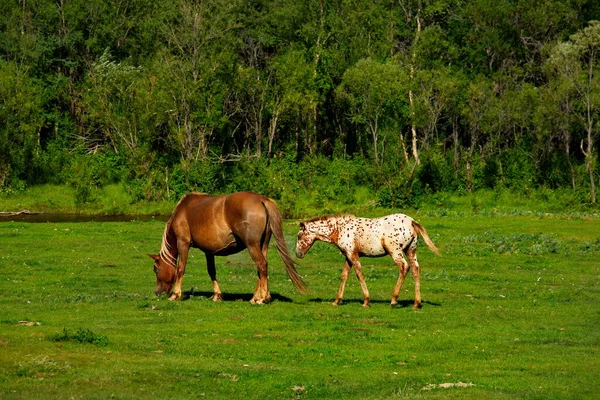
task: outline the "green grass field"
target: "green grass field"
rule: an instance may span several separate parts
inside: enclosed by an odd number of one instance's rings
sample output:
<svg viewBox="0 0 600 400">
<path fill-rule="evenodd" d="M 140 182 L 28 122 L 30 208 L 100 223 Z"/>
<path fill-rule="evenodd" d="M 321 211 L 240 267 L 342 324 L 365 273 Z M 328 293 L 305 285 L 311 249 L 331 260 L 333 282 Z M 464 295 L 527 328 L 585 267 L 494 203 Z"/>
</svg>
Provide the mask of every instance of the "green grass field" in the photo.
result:
<svg viewBox="0 0 600 400">
<path fill-rule="evenodd" d="M 213 304 L 203 254 L 194 250 L 184 281 L 185 300 L 177 303 L 154 297 L 152 262 L 145 253 L 158 251 L 164 223 L 159 221 L 111 223 L 50 223 L 0 222 L 0 399 L 107 399 L 153 398 L 178 399 L 309 399 L 478 398 L 576 399 L 597 398 L 600 388 L 600 225 L 598 219 L 494 215 L 459 215 L 439 217 L 415 214 L 443 253 L 438 258 L 422 244 L 418 253 L 422 271 L 423 309 L 411 309 L 414 290 L 412 277 L 407 278 L 397 309 L 388 305 L 398 271 L 390 258 L 362 259 L 372 300 L 371 309 L 361 308 L 362 292 L 354 275 L 348 282 L 344 303 L 338 307 L 330 305 L 337 291 L 343 259 L 335 248 L 318 242 L 298 267 L 311 291 L 305 296 L 296 293 L 273 246 L 270 252 L 270 288 L 275 300 L 271 305 L 253 306 L 248 303 L 255 285 L 256 272 L 246 252 L 217 260 L 217 272 L 227 301 Z M 296 224 L 286 221 L 285 230 L 290 250 L 295 247 Z"/>
</svg>

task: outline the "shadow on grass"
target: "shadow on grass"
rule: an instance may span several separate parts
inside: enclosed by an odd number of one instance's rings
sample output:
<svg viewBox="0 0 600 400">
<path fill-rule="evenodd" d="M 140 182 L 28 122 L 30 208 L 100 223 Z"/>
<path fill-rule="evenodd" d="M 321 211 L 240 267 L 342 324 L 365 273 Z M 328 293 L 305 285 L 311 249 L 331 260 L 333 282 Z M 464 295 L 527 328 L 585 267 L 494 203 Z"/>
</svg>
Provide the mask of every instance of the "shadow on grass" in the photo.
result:
<svg viewBox="0 0 600 400">
<path fill-rule="evenodd" d="M 232 302 L 239 301 L 249 302 L 253 298 L 253 293 L 222 293 L 223 301 L 228 301 Z M 182 300 L 184 301 L 188 300 L 192 297 L 203 297 L 209 299 L 213 298 L 213 292 L 204 291 L 200 291 L 193 289 L 182 292 Z M 281 295 L 277 293 L 271 293 L 271 302 L 277 301 L 284 302 L 294 302 L 291 298 Z"/>
<path fill-rule="evenodd" d="M 412 307 L 414 303 L 414 300 L 399 300 L 397 304 L 394 308 L 405 308 Z M 362 305 L 363 301 L 362 299 L 351 299 L 345 300 L 345 299 L 341 301 L 340 306 L 347 304 L 353 303 Z M 310 302 L 321 303 L 333 303 L 333 299 L 314 298 L 309 300 Z M 390 300 L 375 300 L 371 299 L 369 303 L 372 304 L 390 304 Z M 439 307 L 443 304 L 422 300 L 421 302 L 421 306 L 425 305 L 429 305 Z"/>
</svg>

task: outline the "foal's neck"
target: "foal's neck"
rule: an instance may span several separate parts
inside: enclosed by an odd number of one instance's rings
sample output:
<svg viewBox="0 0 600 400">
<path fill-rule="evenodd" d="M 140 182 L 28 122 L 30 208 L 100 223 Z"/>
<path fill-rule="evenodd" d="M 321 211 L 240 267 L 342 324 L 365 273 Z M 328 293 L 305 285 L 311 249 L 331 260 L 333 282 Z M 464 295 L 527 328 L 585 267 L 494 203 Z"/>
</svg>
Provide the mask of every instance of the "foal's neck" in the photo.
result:
<svg viewBox="0 0 600 400">
<path fill-rule="evenodd" d="M 321 221 L 319 228 L 320 233 L 323 237 L 329 239 L 325 241 L 335 244 L 337 244 L 339 233 L 340 218 L 332 218 Z"/>
</svg>

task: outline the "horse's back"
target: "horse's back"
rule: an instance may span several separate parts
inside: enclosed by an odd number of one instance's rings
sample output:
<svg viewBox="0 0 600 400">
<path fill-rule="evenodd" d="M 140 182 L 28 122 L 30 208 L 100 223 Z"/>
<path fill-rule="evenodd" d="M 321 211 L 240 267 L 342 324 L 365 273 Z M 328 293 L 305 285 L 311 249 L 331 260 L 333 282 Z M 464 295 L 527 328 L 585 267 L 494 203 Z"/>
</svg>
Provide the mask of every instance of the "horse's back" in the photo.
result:
<svg viewBox="0 0 600 400">
<path fill-rule="evenodd" d="M 254 214 L 259 213 L 264 214 L 263 202 L 268 201 L 267 198 L 259 194 L 251 192 L 238 192 L 225 196 L 224 197 L 224 210 L 229 218 L 237 219 L 240 218 L 248 217 L 248 214 Z"/>
<path fill-rule="evenodd" d="M 235 246 L 236 237 L 240 237 L 244 241 L 248 240 L 255 236 L 260 238 L 267 224 L 267 218 L 266 211 L 262 203 L 269 200 L 261 195 L 250 192 L 238 192 L 228 195 L 214 196 L 198 193 L 191 193 L 183 197 L 178 204 L 172 216 L 173 227 L 178 237 L 189 235 L 194 247 L 211 252 L 217 252 L 224 247 Z"/>
</svg>

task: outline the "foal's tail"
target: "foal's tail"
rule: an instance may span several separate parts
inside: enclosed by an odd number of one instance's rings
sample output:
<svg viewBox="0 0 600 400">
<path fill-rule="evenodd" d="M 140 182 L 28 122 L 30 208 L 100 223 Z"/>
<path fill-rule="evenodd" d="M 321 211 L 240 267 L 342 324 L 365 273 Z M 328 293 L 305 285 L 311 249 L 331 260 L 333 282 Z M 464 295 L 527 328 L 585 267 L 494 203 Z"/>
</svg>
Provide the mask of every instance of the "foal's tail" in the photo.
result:
<svg viewBox="0 0 600 400">
<path fill-rule="evenodd" d="M 417 222 L 413 220 L 412 225 L 415 230 L 415 231 L 418 235 L 422 237 L 426 244 L 436 255 L 440 255 L 439 251 L 435 245 L 431 240 L 428 235 L 425 229 L 422 225 Z"/>
<path fill-rule="evenodd" d="M 303 294 L 306 292 L 307 287 L 294 266 L 299 264 L 293 260 L 288 250 L 283 232 L 281 215 L 275 202 L 270 199 L 267 199 L 262 202 L 266 209 L 270 228 L 275 238 L 275 243 L 279 254 L 285 266 L 288 275 L 299 292 Z"/>
</svg>

